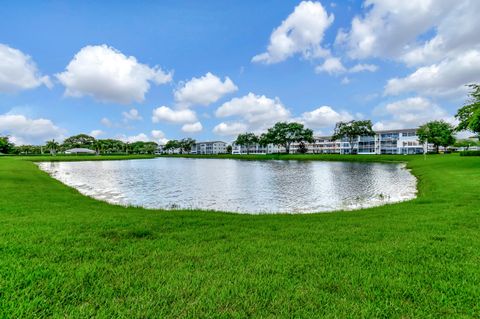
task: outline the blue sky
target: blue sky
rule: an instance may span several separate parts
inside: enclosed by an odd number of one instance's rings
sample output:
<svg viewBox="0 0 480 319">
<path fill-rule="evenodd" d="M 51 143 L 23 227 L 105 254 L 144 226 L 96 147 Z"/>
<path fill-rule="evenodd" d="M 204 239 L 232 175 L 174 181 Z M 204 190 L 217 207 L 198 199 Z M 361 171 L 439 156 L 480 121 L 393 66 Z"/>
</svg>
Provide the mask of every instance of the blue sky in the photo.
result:
<svg viewBox="0 0 480 319">
<path fill-rule="evenodd" d="M 479 1 L 436 1 L 420 0 L 407 2 L 371 0 L 367 1 L 233 1 L 143 1 L 133 2 L 111 1 L 22 1 L 2 2 L 0 25 L 0 134 L 10 134 L 16 143 L 41 143 L 46 140 L 81 133 L 93 134 L 99 138 L 120 138 L 126 140 L 154 140 L 158 142 L 189 136 L 199 140 L 217 139 L 230 141 L 241 131 L 260 132 L 277 120 L 294 120 L 302 122 L 319 134 L 329 134 L 337 120 L 371 119 L 377 129 L 412 127 L 433 119 L 443 119 L 453 122 L 453 115 L 466 98 L 465 84 L 480 81 L 480 39 L 477 31 L 480 25 L 474 14 L 480 10 Z"/>
</svg>

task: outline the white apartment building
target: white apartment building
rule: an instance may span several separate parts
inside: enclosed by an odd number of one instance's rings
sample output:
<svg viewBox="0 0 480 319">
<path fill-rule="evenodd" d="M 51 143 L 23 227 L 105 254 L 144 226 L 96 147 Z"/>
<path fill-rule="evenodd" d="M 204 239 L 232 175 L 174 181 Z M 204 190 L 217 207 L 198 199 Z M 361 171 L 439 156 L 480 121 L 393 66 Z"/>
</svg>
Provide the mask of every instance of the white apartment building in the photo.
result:
<svg viewBox="0 0 480 319">
<path fill-rule="evenodd" d="M 225 154 L 227 151 L 227 143 L 222 141 L 209 141 L 205 142 L 199 142 L 194 144 L 191 150 L 190 154 L 203 154 L 207 155 L 218 154 Z"/>
<path fill-rule="evenodd" d="M 420 143 L 416 134 L 416 129 L 400 129 L 396 130 L 389 130 L 377 131 L 374 136 L 361 136 L 354 142 L 353 151 L 358 154 L 422 154 L 426 151 L 434 151 L 433 145 L 425 145 Z M 332 140 L 332 136 L 316 136 L 313 143 L 304 143 L 307 149 L 307 153 L 320 154 L 349 154 L 351 150 L 350 145 L 347 139 L 337 140 Z M 249 153 L 271 154 L 272 153 L 285 152 L 285 148 L 272 145 L 266 147 L 262 147 L 258 145 L 253 145 L 249 147 Z M 246 147 L 232 144 L 232 154 L 247 154 Z M 292 143 L 290 150 L 291 153 L 297 153 L 299 143 Z"/>
</svg>

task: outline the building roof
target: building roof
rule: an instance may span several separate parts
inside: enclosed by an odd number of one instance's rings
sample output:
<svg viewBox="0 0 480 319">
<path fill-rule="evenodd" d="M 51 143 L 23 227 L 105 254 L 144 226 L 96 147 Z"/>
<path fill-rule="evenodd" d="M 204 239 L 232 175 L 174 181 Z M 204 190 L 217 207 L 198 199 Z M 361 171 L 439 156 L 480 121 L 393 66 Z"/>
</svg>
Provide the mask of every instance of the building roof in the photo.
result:
<svg viewBox="0 0 480 319">
<path fill-rule="evenodd" d="M 373 131 L 377 134 L 392 133 L 397 133 L 404 132 L 408 131 L 408 132 L 412 131 L 416 131 L 419 129 L 417 128 L 408 128 L 406 129 L 397 129 L 385 130 L 381 130 Z M 333 137 L 331 136 L 314 136 L 315 139 L 325 139 L 329 140 Z"/>
<path fill-rule="evenodd" d="M 374 132 L 376 133 L 398 133 L 408 131 L 415 131 L 419 129 L 417 128 L 407 128 L 405 129 L 398 129 L 384 130 L 380 130 Z"/>
<path fill-rule="evenodd" d="M 96 153 L 95 151 L 90 149 L 84 148 L 73 148 L 71 149 L 65 150 L 65 153 L 92 153 L 90 154 Z"/>
<path fill-rule="evenodd" d="M 226 142 L 222 141 L 203 141 L 201 142 L 197 142 L 194 144 L 200 144 L 215 143 L 222 143 L 227 144 Z"/>
</svg>

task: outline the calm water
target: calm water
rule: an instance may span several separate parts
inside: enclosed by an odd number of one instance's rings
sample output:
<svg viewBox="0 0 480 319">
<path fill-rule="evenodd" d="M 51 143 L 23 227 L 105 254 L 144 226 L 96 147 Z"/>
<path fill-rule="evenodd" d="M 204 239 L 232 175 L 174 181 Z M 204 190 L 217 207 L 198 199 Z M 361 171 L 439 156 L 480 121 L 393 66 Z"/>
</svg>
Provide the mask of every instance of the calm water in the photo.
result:
<svg viewBox="0 0 480 319">
<path fill-rule="evenodd" d="M 40 163 L 40 167 L 62 182 L 77 189 L 84 194 L 102 200 L 117 204 L 141 206 L 148 208 L 196 208 L 247 213 L 274 213 L 278 212 L 297 213 L 319 212 L 375 206 L 414 198 L 416 191 L 416 180 L 402 164 L 388 164 L 306 161 L 248 161 L 217 159 L 158 158 L 149 160 Z"/>
</svg>

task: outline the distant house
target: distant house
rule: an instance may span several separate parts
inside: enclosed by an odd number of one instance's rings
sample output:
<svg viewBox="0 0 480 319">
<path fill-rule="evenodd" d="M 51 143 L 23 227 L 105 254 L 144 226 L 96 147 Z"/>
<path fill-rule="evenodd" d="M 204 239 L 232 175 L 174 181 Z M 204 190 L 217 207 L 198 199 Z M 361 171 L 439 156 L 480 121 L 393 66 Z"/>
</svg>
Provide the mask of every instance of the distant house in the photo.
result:
<svg viewBox="0 0 480 319">
<path fill-rule="evenodd" d="M 84 148 L 73 148 L 65 151 L 65 154 L 95 154 L 97 153 L 93 150 L 88 149 Z"/>
</svg>

